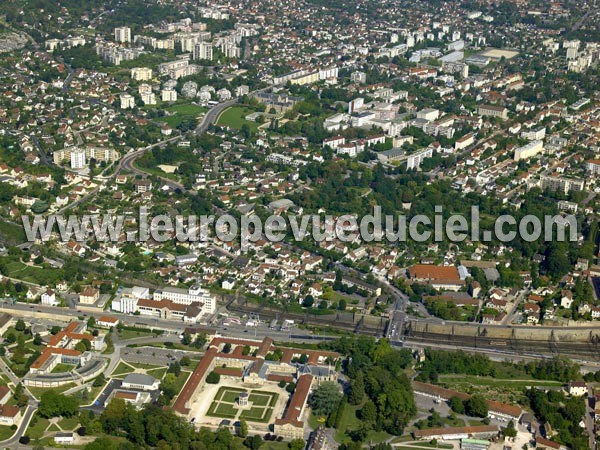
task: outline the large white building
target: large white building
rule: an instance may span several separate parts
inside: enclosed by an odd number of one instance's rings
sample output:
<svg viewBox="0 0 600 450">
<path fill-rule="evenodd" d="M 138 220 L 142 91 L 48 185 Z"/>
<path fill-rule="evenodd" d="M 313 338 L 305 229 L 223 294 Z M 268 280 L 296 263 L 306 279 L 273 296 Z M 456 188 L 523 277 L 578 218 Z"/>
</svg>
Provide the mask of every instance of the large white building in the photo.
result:
<svg viewBox="0 0 600 450">
<path fill-rule="evenodd" d="M 177 91 L 174 89 L 163 89 L 161 92 L 163 102 L 173 102 L 177 101 L 178 95 L 177 96 Z"/>
<path fill-rule="evenodd" d="M 169 287 L 160 290 L 156 290 L 153 295 L 154 301 L 159 301 L 164 299 L 173 301 L 175 303 L 189 305 L 192 303 L 200 303 L 203 305 L 202 310 L 202 314 L 213 314 L 216 309 L 216 298 L 206 290 L 201 288 L 200 286 L 193 286 L 186 290 L 177 288 Z"/>
<path fill-rule="evenodd" d="M 127 109 L 136 107 L 135 106 L 135 100 L 133 96 L 129 94 L 125 93 L 120 95 L 120 104 L 122 109 Z"/>
<path fill-rule="evenodd" d="M 131 29 L 128 27 L 119 27 L 114 29 L 114 35 L 115 41 L 123 43 L 127 43 L 131 42 Z"/>
<path fill-rule="evenodd" d="M 600 160 L 589 160 L 591 161 L 587 161 L 586 166 L 587 171 L 595 175 L 600 175 Z"/>
<path fill-rule="evenodd" d="M 131 69 L 131 77 L 133 80 L 142 81 L 147 81 L 152 79 L 152 69 L 145 67 L 137 67 Z"/>
<path fill-rule="evenodd" d="M 71 169 L 77 170 L 82 169 L 86 166 L 86 155 L 85 150 L 78 148 L 72 151 L 71 150 L 70 159 Z"/>
<path fill-rule="evenodd" d="M 148 288 L 135 286 L 137 287 L 123 289 L 120 296 L 113 300 L 111 306 L 112 309 L 119 312 L 129 314 L 133 313 L 137 311 L 137 303 L 140 298 L 150 298 L 150 293 Z"/>
<path fill-rule="evenodd" d="M 514 156 L 514 161 L 519 161 L 523 159 L 528 159 L 542 152 L 544 148 L 543 141 L 539 140 L 535 140 L 523 146 L 516 149 Z"/>
<path fill-rule="evenodd" d="M 213 60 L 213 45 L 209 42 L 201 42 L 194 46 L 193 57 L 194 59 Z"/>
<path fill-rule="evenodd" d="M 422 163 L 424 159 L 428 158 L 433 156 L 433 149 L 429 147 L 429 148 L 424 149 L 412 154 L 407 157 L 407 170 L 412 169 L 418 169 Z"/>
</svg>

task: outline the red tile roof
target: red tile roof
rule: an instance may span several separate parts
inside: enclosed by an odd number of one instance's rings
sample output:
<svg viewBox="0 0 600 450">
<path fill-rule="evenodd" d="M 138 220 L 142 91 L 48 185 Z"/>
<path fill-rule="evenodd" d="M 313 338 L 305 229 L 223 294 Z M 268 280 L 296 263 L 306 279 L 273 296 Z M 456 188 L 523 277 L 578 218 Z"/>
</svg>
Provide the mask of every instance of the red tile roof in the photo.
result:
<svg viewBox="0 0 600 450">
<path fill-rule="evenodd" d="M 300 420 L 303 408 L 307 400 L 313 380 L 313 376 L 309 374 L 304 374 L 299 377 L 294 392 L 289 401 L 288 405 L 282 418 L 275 421 L 276 425 L 291 424 L 299 427 L 303 426 L 303 422 Z"/>
<path fill-rule="evenodd" d="M 0 416 L 3 417 L 8 417 L 13 418 L 19 414 L 20 410 L 20 408 L 14 405 L 0 405 Z"/>
<path fill-rule="evenodd" d="M 427 280 L 460 281 L 458 270 L 455 266 L 441 266 L 422 264 L 411 266 L 409 269 L 410 278 L 420 280 Z"/>
<path fill-rule="evenodd" d="M 421 430 L 417 430 L 413 432 L 415 438 L 424 437 L 443 435 L 473 435 L 481 433 L 494 433 L 499 432 L 499 427 L 495 425 L 481 425 L 477 426 L 456 427 L 444 428 L 436 428 Z"/>
</svg>

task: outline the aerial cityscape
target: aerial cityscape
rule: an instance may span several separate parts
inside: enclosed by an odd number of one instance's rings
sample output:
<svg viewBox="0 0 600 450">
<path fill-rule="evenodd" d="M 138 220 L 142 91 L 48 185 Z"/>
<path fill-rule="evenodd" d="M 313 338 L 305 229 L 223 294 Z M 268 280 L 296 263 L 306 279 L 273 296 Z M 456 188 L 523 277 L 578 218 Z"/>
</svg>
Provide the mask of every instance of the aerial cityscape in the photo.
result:
<svg viewBox="0 0 600 450">
<path fill-rule="evenodd" d="M 0 3 L 0 449 L 169 450 L 598 450 L 600 423 L 600 10 L 597 0 L 224 0 L 9 0 Z"/>
</svg>

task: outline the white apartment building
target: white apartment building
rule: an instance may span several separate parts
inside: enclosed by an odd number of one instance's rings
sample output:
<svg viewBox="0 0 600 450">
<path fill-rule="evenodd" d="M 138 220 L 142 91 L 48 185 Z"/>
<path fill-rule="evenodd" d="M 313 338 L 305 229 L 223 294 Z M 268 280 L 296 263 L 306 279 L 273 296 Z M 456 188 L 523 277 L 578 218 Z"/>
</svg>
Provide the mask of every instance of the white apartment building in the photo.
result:
<svg viewBox="0 0 600 450">
<path fill-rule="evenodd" d="M 351 74 L 350 78 L 353 83 L 357 83 L 362 84 L 366 83 L 366 73 L 361 71 L 356 71 L 352 73 Z"/>
<path fill-rule="evenodd" d="M 50 289 L 47 289 L 41 296 L 41 304 L 45 305 L 54 306 L 58 306 L 59 302 L 57 301 L 56 296 L 54 291 Z"/>
<path fill-rule="evenodd" d="M 433 149 L 429 147 L 429 148 L 424 149 L 412 154 L 407 157 L 407 170 L 412 169 L 418 169 L 421 165 L 424 159 L 428 158 L 433 156 Z"/>
<path fill-rule="evenodd" d="M 72 151 L 70 155 L 70 161 L 71 169 L 77 170 L 82 169 L 86 166 L 86 157 L 85 150 L 81 149 L 77 149 Z"/>
<path fill-rule="evenodd" d="M 135 286 L 137 287 L 123 289 L 120 296 L 113 300 L 111 304 L 111 309 L 122 313 L 129 314 L 133 313 L 137 311 L 137 303 L 140 298 L 150 298 L 150 293 L 148 288 Z"/>
<path fill-rule="evenodd" d="M 213 60 L 213 45 L 209 42 L 201 42 L 194 45 L 193 58 L 194 59 Z"/>
<path fill-rule="evenodd" d="M 522 159 L 528 159 L 542 152 L 544 148 L 543 141 L 539 140 L 535 140 L 523 146 L 516 149 L 514 156 L 514 161 L 518 161 Z"/>
<path fill-rule="evenodd" d="M 120 158 L 119 152 L 114 149 L 99 147 L 87 146 L 83 148 L 72 146 L 55 151 L 53 155 L 53 162 L 58 165 L 65 161 L 71 161 L 71 154 L 81 150 L 84 152 L 86 161 L 92 158 L 98 161 L 112 162 Z"/>
<path fill-rule="evenodd" d="M 238 97 L 242 97 L 243 95 L 247 95 L 249 92 L 249 86 L 247 85 L 239 85 L 235 90 L 235 96 Z"/>
<path fill-rule="evenodd" d="M 173 102 L 177 101 L 178 96 L 177 95 L 177 91 L 173 89 L 163 89 L 161 93 L 163 103 L 164 102 Z"/>
<path fill-rule="evenodd" d="M 141 98 L 144 104 L 147 105 L 154 105 L 157 103 L 156 98 L 156 96 L 154 92 L 145 92 L 141 93 Z"/>
<path fill-rule="evenodd" d="M 114 37 L 116 42 L 126 43 L 130 43 L 131 41 L 131 29 L 128 27 L 119 27 L 114 29 Z"/>
<path fill-rule="evenodd" d="M 586 170 L 592 174 L 595 175 L 600 175 L 600 160 L 591 160 L 586 163 Z"/>
<path fill-rule="evenodd" d="M 546 134 L 546 130 L 545 126 L 540 128 L 531 130 L 524 131 L 521 133 L 521 137 L 528 140 L 533 141 L 541 140 L 545 138 Z"/>
<path fill-rule="evenodd" d="M 147 81 L 152 79 L 152 69 L 145 67 L 137 67 L 131 69 L 131 77 L 133 80 L 140 81 Z"/>
<path fill-rule="evenodd" d="M 135 106 L 135 100 L 133 96 L 129 94 L 125 93 L 120 95 L 120 105 L 122 109 L 127 109 L 136 107 Z"/>
<path fill-rule="evenodd" d="M 427 108 L 420 111 L 418 111 L 416 115 L 417 119 L 423 119 L 429 121 L 434 121 L 438 119 L 440 114 L 439 110 L 430 108 Z"/>
<path fill-rule="evenodd" d="M 156 290 L 153 295 L 153 300 L 158 301 L 165 299 L 181 304 L 189 305 L 194 302 L 202 304 L 202 314 L 213 314 L 216 309 L 216 298 L 206 290 L 201 288 L 200 286 L 191 286 L 188 290 L 176 288 L 168 287 L 161 290 Z"/>
</svg>

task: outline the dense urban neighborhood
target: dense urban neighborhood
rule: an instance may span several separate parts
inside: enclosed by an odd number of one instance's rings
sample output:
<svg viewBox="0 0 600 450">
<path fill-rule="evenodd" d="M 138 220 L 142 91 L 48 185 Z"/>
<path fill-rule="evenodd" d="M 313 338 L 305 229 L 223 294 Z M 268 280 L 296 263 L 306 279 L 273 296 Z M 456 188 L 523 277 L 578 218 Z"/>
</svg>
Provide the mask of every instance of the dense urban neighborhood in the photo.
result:
<svg viewBox="0 0 600 450">
<path fill-rule="evenodd" d="M 596 450 L 600 430 L 600 8 L 596 0 L 302 0 L 296 1 L 10 0 L 0 11 L 0 448 L 115 450 Z"/>
</svg>

